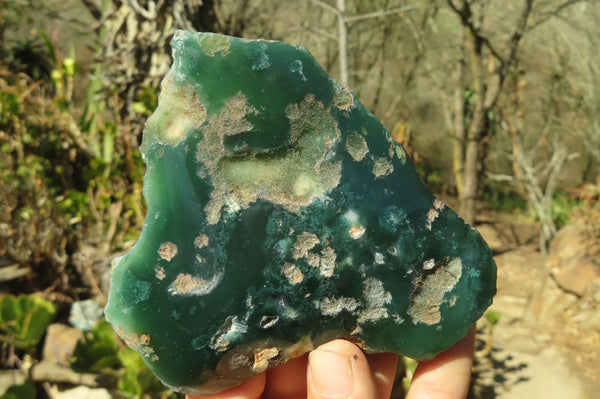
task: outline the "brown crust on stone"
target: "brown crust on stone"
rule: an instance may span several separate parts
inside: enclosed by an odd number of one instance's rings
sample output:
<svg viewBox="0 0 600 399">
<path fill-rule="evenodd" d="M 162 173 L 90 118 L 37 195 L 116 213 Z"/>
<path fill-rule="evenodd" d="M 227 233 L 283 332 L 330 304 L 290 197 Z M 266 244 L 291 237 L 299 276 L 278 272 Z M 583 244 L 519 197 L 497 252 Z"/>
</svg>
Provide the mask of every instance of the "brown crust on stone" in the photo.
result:
<svg viewBox="0 0 600 399">
<path fill-rule="evenodd" d="M 289 105 L 286 109 L 286 114 L 290 123 L 290 148 L 280 148 L 272 154 L 262 154 L 258 156 L 250 151 L 248 155 L 230 154 L 224 147 L 224 137 L 243 133 L 252 129 L 252 125 L 246 120 L 246 115 L 258 113 L 255 109 L 249 105 L 244 95 L 239 93 L 228 100 L 219 112 L 211 116 L 203 127 L 203 138 L 198 145 L 196 158 L 202 164 L 214 187 L 209 202 L 205 208 L 208 224 L 216 224 L 220 219 L 223 211 L 234 212 L 245 208 L 258 199 L 264 199 L 283 206 L 289 211 L 296 212 L 302 207 L 310 204 L 314 199 L 324 197 L 327 192 L 338 185 L 341 174 L 341 161 L 331 161 L 326 158 L 341 136 L 335 120 L 328 109 L 309 93 L 301 103 Z"/>
<path fill-rule="evenodd" d="M 252 370 L 255 374 L 259 374 L 267 370 L 270 364 L 269 361 L 279 355 L 279 349 L 276 347 L 266 348 L 258 349 L 254 351 L 254 362 L 252 366 Z"/>
<path fill-rule="evenodd" d="M 366 155 L 369 151 L 365 138 L 361 134 L 354 132 L 348 136 L 346 140 L 345 147 L 347 151 L 350 155 L 354 161 L 359 162 L 363 160 Z"/>
<path fill-rule="evenodd" d="M 208 245 L 209 243 L 209 237 L 205 234 L 199 234 L 194 240 L 194 245 L 199 249 L 200 249 Z"/>
<path fill-rule="evenodd" d="M 374 165 L 372 171 L 376 179 L 387 176 L 393 172 L 393 166 L 389 159 L 382 157 L 375 159 Z"/>
<path fill-rule="evenodd" d="M 217 274 L 209 280 L 188 274 L 184 273 L 179 273 L 168 289 L 169 293 L 176 295 L 205 295 L 211 292 L 221 280 L 223 274 Z"/>
<path fill-rule="evenodd" d="M 320 243 L 319 238 L 315 234 L 308 232 L 303 232 L 298 235 L 294 244 L 294 248 L 293 255 L 294 259 L 302 258 L 307 256 L 310 250 Z"/>
<path fill-rule="evenodd" d="M 162 280 L 166 277 L 164 267 L 157 265 L 155 268 L 155 275 L 157 279 Z"/>
<path fill-rule="evenodd" d="M 210 56 L 214 56 L 219 52 L 226 55 L 230 52 L 231 42 L 227 36 L 207 33 L 200 39 L 199 43 L 204 53 Z"/>
<path fill-rule="evenodd" d="M 435 270 L 432 274 L 427 275 L 424 279 L 417 279 L 413 282 L 414 288 L 407 314 L 412 317 L 413 324 L 422 323 L 429 325 L 438 324 L 441 320 L 440 305 L 445 302 L 444 298 L 445 294 L 453 289 L 460 279 L 462 272 L 462 263 L 460 258 L 456 258 L 446 261 L 439 262 L 434 266 Z M 450 302 L 453 302 L 451 297 Z"/>
<path fill-rule="evenodd" d="M 333 275 L 336 265 L 336 261 L 337 255 L 334 249 L 328 246 L 321 251 L 320 268 L 320 275 L 324 277 L 329 278 Z"/>
<path fill-rule="evenodd" d="M 336 93 L 334 97 L 334 105 L 341 110 L 346 111 L 353 107 L 355 103 L 354 98 L 350 89 L 343 86 L 337 88 Z"/>
<path fill-rule="evenodd" d="M 177 247 L 174 243 L 170 242 L 166 242 L 162 244 L 158 250 L 158 253 L 161 258 L 167 261 L 171 261 L 176 255 L 178 251 Z"/>
<path fill-rule="evenodd" d="M 295 285 L 300 283 L 304 280 L 304 275 L 300 269 L 295 265 L 291 263 L 286 263 L 282 269 L 282 272 L 289 282 L 290 284 Z"/>
</svg>

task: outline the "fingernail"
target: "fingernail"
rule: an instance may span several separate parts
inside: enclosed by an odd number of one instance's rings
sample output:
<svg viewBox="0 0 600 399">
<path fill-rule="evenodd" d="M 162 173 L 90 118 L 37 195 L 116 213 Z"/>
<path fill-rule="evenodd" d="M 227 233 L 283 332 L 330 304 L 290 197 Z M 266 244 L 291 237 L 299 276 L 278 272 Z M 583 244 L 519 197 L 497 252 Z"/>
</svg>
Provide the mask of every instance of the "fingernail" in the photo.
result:
<svg viewBox="0 0 600 399">
<path fill-rule="evenodd" d="M 352 392 L 354 383 L 353 378 L 351 364 L 349 359 L 338 354 L 320 349 L 316 349 L 310 353 L 309 358 L 308 378 L 314 390 L 320 397 L 332 399 L 337 398 L 347 398 Z"/>
</svg>

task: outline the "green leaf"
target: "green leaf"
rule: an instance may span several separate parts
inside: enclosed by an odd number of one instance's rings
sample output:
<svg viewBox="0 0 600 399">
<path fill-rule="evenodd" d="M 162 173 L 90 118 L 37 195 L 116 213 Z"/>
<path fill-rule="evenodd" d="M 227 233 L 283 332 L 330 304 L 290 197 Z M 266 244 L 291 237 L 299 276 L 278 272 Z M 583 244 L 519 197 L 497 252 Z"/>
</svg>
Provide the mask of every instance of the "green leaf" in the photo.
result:
<svg viewBox="0 0 600 399">
<path fill-rule="evenodd" d="M 71 363 L 71 368 L 77 371 L 84 372 L 88 372 L 101 373 L 108 369 L 118 368 L 120 362 L 117 356 L 119 349 L 119 345 L 117 339 L 113 330 L 109 323 L 104 320 L 101 320 L 96 323 L 91 333 L 88 333 L 78 342 L 74 351 L 74 357 Z"/>
<path fill-rule="evenodd" d="M 106 166 L 105 173 L 106 178 L 110 173 L 110 166 L 112 162 L 114 154 L 114 143 L 115 139 L 113 133 L 108 130 L 104 131 L 103 142 L 102 159 Z"/>
<path fill-rule="evenodd" d="M 93 334 L 96 340 L 104 342 L 109 343 L 115 347 L 115 353 L 118 346 L 118 342 L 115 335 L 114 331 L 111 325 L 105 320 L 101 320 L 96 323 L 93 329 Z"/>
<path fill-rule="evenodd" d="M 5 324 L 3 323 L 8 323 L 15 320 L 17 315 L 16 302 L 16 298 L 12 295 L 5 295 L 0 296 L 0 323 Z"/>
<path fill-rule="evenodd" d="M 47 53 L 51 55 L 54 65 L 58 65 L 60 61 L 60 60 L 57 59 L 56 55 L 58 54 L 57 52 L 54 44 L 47 34 L 42 30 L 41 29 L 37 29 L 36 31 L 46 47 Z"/>
<path fill-rule="evenodd" d="M 500 318 L 500 313 L 496 311 L 492 310 L 488 310 L 485 314 L 486 319 L 490 324 L 492 327 L 496 325 L 498 322 Z"/>
<path fill-rule="evenodd" d="M 37 295 L 34 294 L 30 295 L 22 295 L 18 297 L 11 295 L 5 295 L 0 298 L 0 306 L 2 317 L 0 328 L 11 337 L 14 345 L 19 348 L 25 349 L 37 345 L 47 327 L 52 321 L 56 314 L 56 309 L 54 304 Z"/>
<path fill-rule="evenodd" d="M 0 398 L 1 399 L 35 399 L 37 394 L 36 389 L 34 385 L 30 383 L 25 383 L 21 385 L 13 385 L 9 387 L 6 391 Z"/>
<path fill-rule="evenodd" d="M 107 370 L 113 369 L 119 365 L 119 361 L 116 355 L 112 354 L 107 354 L 98 360 L 89 367 L 89 371 L 96 373 L 102 373 Z"/>
<path fill-rule="evenodd" d="M 30 342 L 32 346 L 38 343 L 48 326 L 51 323 L 55 316 L 56 312 L 54 308 L 37 307 L 30 310 L 27 314 L 26 323 L 23 324 L 23 338 L 26 342 Z"/>
<path fill-rule="evenodd" d="M 121 377 L 118 381 L 118 388 L 121 392 L 129 394 L 133 396 L 140 397 L 143 393 L 142 388 L 137 378 L 137 373 L 133 370 L 127 370 Z"/>
<path fill-rule="evenodd" d="M 111 356 L 116 356 L 117 348 L 110 343 L 104 342 L 94 342 L 88 349 L 86 354 L 88 358 L 97 361 L 104 357 Z"/>
<path fill-rule="evenodd" d="M 117 355 L 119 360 L 126 369 L 138 369 L 144 365 L 142 360 L 138 353 L 128 347 L 124 346 L 118 351 Z"/>
<path fill-rule="evenodd" d="M 149 111 L 142 102 L 134 102 L 132 105 L 134 111 L 141 114 L 145 114 L 147 115 Z"/>
<path fill-rule="evenodd" d="M 125 370 L 124 374 L 119 379 L 118 386 L 121 391 L 133 395 L 151 394 L 165 391 L 165 388 L 155 375 L 147 367 L 138 353 L 127 347 L 122 347 L 119 351 L 118 356 Z M 150 395 L 153 397 L 156 395 Z"/>
</svg>

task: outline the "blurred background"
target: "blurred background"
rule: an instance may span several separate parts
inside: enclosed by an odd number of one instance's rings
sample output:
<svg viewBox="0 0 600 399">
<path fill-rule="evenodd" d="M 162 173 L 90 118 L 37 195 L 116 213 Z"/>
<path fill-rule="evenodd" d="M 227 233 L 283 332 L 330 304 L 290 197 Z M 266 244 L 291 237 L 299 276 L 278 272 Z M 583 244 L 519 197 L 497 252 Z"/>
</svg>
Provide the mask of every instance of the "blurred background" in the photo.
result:
<svg viewBox="0 0 600 399">
<path fill-rule="evenodd" d="M 139 151 L 144 122 L 156 107 L 160 81 L 171 66 L 169 40 L 175 28 L 215 32 L 242 37 L 281 40 L 306 47 L 335 79 L 349 86 L 407 151 L 425 182 L 463 217 L 478 228 L 492 247 L 499 267 L 498 294 L 494 304 L 478 324 L 477 354 L 469 398 L 596 398 L 600 388 L 600 23 L 600 3 L 590 0 L 116 0 L 0 0 L 0 345 L 0 398 L 177 397 L 154 378 L 137 355 L 122 344 L 102 318 L 112 257 L 125 253 L 139 236 L 146 210 L 142 192 L 144 168 Z M 417 362 L 402 359 L 394 397 L 401 398 Z"/>
</svg>

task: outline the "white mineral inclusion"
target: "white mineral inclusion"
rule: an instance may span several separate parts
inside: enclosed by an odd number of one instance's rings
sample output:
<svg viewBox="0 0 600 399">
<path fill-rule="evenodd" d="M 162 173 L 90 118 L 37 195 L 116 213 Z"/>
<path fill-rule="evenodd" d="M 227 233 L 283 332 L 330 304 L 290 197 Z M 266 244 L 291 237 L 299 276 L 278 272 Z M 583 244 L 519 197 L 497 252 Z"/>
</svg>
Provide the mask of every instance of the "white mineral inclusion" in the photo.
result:
<svg viewBox="0 0 600 399">
<path fill-rule="evenodd" d="M 117 268 L 119 264 L 124 257 L 125 256 L 118 256 L 113 259 L 111 263 L 111 267 L 113 270 Z"/>
<path fill-rule="evenodd" d="M 358 222 L 358 214 L 353 210 L 351 209 L 347 211 L 343 216 L 347 221 L 353 224 Z"/>
<path fill-rule="evenodd" d="M 260 322 L 261 328 L 266 329 L 267 329 L 273 326 L 278 322 L 279 318 L 279 316 L 263 316 Z"/>
<path fill-rule="evenodd" d="M 210 347 L 215 350 L 219 351 L 223 351 L 227 350 L 232 340 L 233 340 L 244 334 L 248 331 L 248 327 L 245 323 L 238 321 L 237 316 L 230 317 L 223 323 L 221 328 L 212 336 Z"/>
<path fill-rule="evenodd" d="M 426 270 L 430 270 L 434 268 L 435 267 L 435 263 L 434 259 L 427 259 L 423 264 L 423 269 Z"/>
<path fill-rule="evenodd" d="M 301 174 L 295 181 L 293 186 L 294 194 L 300 197 L 306 197 L 311 195 L 315 190 L 316 186 L 314 180 L 307 174 Z"/>
<path fill-rule="evenodd" d="M 355 210 L 350 209 L 344 213 L 342 217 L 347 223 L 351 225 L 347 233 L 354 239 L 358 239 L 362 237 L 366 231 L 365 227 L 361 224 L 359 216 Z"/>
<path fill-rule="evenodd" d="M 304 73 L 303 72 L 303 65 L 301 61 L 299 60 L 294 60 L 291 65 L 290 67 L 290 71 L 293 72 L 298 73 L 303 81 L 307 81 L 308 80 Z"/>
<path fill-rule="evenodd" d="M 271 66 L 271 61 L 267 53 L 268 46 L 264 43 L 257 43 L 258 51 L 254 51 L 252 55 L 253 59 L 252 69 L 256 71 L 264 70 Z"/>
</svg>

